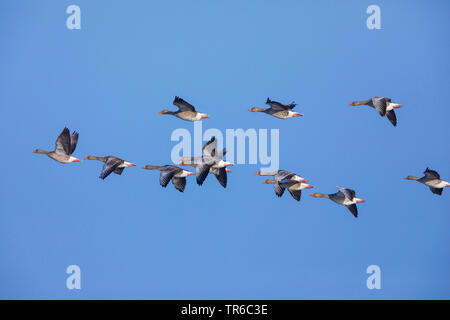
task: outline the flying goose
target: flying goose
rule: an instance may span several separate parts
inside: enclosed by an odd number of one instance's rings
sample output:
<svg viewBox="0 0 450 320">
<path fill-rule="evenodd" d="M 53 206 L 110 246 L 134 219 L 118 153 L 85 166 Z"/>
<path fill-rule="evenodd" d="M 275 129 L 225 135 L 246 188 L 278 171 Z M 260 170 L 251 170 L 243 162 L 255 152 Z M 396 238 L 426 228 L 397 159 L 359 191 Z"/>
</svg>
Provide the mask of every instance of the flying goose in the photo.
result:
<svg viewBox="0 0 450 320">
<path fill-rule="evenodd" d="M 293 102 L 290 104 L 283 104 L 279 102 L 271 100 L 267 97 L 266 104 L 270 106 L 270 108 L 265 108 L 267 109 L 255 107 L 248 109 L 248 111 L 255 112 L 262 112 L 273 116 L 280 119 L 285 119 L 299 116 L 303 116 L 303 114 L 298 113 L 291 110 L 297 105 Z"/>
<path fill-rule="evenodd" d="M 348 105 L 353 106 L 367 105 L 375 109 L 379 112 L 380 116 L 386 116 L 395 127 L 397 123 L 396 113 L 395 115 L 394 109 L 402 107 L 402 105 L 391 102 L 391 98 L 383 97 L 376 96 L 364 101 L 355 101 Z"/>
<path fill-rule="evenodd" d="M 171 111 L 165 109 L 159 112 L 159 114 L 166 114 L 173 115 L 181 119 L 188 121 L 196 121 L 207 118 L 211 118 L 207 115 L 196 111 L 194 106 L 182 99 L 177 96 L 176 96 L 173 102 L 174 105 L 178 107 L 179 110 L 175 112 Z"/>
<path fill-rule="evenodd" d="M 196 168 L 196 180 L 198 185 L 202 185 L 204 181 L 208 175 L 210 171 L 211 167 L 218 168 L 222 168 L 233 165 L 232 164 L 222 159 L 226 153 L 226 151 L 224 148 L 221 153 L 217 151 L 217 141 L 214 136 L 202 147 L 202 158 L 197 158 L 198 160 Z M 226 176 L 226 172 L 222 171 L 221 174 Z"/>
<path fill-rule="evenodd" d="M 172 183 L 177 190 L 183 193 L 186 185 L 186 177 L 195 174 L 190 172 L 176 166 L 172 165 L 156 166 L 151 165 L 147 165 L 141 168 L 151 170 L 160 170 L 160 185 L 165 188 L 172 179 Z"/>
<path fill-rule="evenodd" d="M 281 186 L 281 187 L 283 191 L 280 195 L 276 194 L 280 197 L 283 193 L 285 188 L 286 189 L 287 189 L 295 200 L 300 201 L 301 197 L 301 190 L 308 188 L 314 188 L 311 185 L 294 180 L 286 179 L 281 180 L 281 181 L 269 179 L 266 180 L 262 183 L 269 184 L 274 184 L 274 186 Z"/>
<path fill-rule="evenodd" d="M 220 184 L 225 188 L 226 188 L 227 182 L 227 173 L 231 172 L 231 170 L 227 169 L 225 168 L 227 167 L 220 167 L 212 166 L 209 170 L 209 174 L 214 174 Z M 179 163 L 179 165 L 186 166 L 191 166 L 195 168 L 199 165 L 198 164 L 189 162 L 188 162 L 183 161 Z"/>
<path fill-rule="evenodd" d="M 104 179 L 113 172 L 116 174 L 121 175 L 125 167 L 127 167 L 136 166 L 136 165 L 126 161 L 114 156 L 97 157 L 95 156 L 88 156 L 83 159 L 88 160 L 97 160 L 103 162 L 104 162 L 104 167 L 103 165 L 102 171 L 99 177 L 99 178 Z"/>
<path fill-rule="evenodd" d="M 34 150 L 33 153 L 45 154 L 49 157 L 61 163 L 67 164 L 73 162 L 79 162 L 81 161 L 74 157 L 72 155 L 76 148 L 79 134 L 77 132 L 73 132 L 71 136 L 69 129 L 65 127 L 58 137 L 55 144 L 55 150 L 50 152 L 39 149 Z"/>
<path fill-rule="evenodd" d="M 444 187 L 450 187 L 450 183 L 446 181 L 440 179 L 440 175 L 435 171 L 431 170 L 427 167 L 424 173 L 426 175 L 421 178 L 416 177 L 412 176 L 408 176 L 404 179 L 410 180 L 414 180 L 418 182 L 422 183 L 430 187 L 431 192 L 438 195 L 441 195 Z"/>
<path fill-rule="evenodd" d="M 355 191 L 347 188 L 343 188 L 338 186 L 339 191 L 337 193 L 331 194 L 314 193 L 309 195 L 318 198 L 327 198 L 339 204 L 344 205 L 348 208 L 355 218 L 358 216 L 358 211 L 356 203 L 361 203 L 366 201 L 361 199 L 360 199 L 355 196 Z"/>
<path fill-rule="evenodd" d="M 255 173 L 255 175 L 266 176 L 274 176 L 274 179 L 279 182 L 286 179 L 293 180 L 300 182 L 307 182 L 307 180 L 293 173 L 286 170 L 277 170 L 279 171 L 269 172 L 265 172 L 259 171 Z M 282 184 L 274 184 L 274 188 L 275 194 L 280 198 L 283 194 L 285 189 Z"/>
</svg>

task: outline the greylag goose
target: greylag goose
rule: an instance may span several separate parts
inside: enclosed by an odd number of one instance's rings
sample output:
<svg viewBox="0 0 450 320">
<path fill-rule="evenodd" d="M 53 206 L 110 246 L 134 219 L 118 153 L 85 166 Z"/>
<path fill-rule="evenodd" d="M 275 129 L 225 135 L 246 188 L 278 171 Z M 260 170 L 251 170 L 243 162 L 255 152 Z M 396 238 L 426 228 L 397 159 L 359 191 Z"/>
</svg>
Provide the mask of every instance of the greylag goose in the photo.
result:
<svg viewBox="0 0 450 320">
<path fill-rule="evenodd" d="M 171 165 L 157 166 L 147 165 L 141 168 L 151 170 L 160 170 L 160 184 L 162 187 L 166 187 L 168 183 L 172 180 L 172 185 L 179 191 L 183 193 L 186 185 L 186 177 L 195 174 L 185 170 L 176 166 Z"/>
<path fill-rule="evenodd" d="M 271 107 L 269 108 L 261 108 L 255 107 L 248 109 L 248 111 L 255 112 L 262 112 L 273 116 L 280 119 L 285 119 L 299 116 L 303 116 L 304 115 L 297 112 L 292 111 L 292 109 L 297 105 L 293 102 L 290 104 L 284 104 L 271 100 L 268 97 L 266 103 L 267 104 Z"/>
<path fill-rule="evenodd" d="M 209 170 L 209 174 L 214 174 L 220 184 L 225 188 L 226 188 L 227 182 L 227 173 L 231 172 L 231 170 L 227 169 L 225 168 L 227 167 L 218 167 L 212 166 Z M 179 165 L 186 166 L 191 166 L 195 168 L 199 165 L 198 164 L 183 161 L 179 163 Z"/>
<path fill-rule="evenodd" d="M 414 180 L 418 182 L 422 183 L 430 187 L 431 192 L 438 195 L 441 195 L 444 187 L 450 187 L 450 183 L 446 181 L 440 179 L 440 175 L 435 171 L 431 170 L 427 167 L 424 173 L 426 175 L 421 178 L 416 177 L 412 176 L 408 176 L 404 179 L 410 180 Z"/>
<path fill-rule="evenodd" d="M 307 180 L 291 172 L 284 170 L 277 170 L 279 171 L 269 172 L 265 172 L 259 171 L 255 173 L 255 175 L 266 176 L 274 176 L 274 179 L 279 182 L 286 179 L 293 180 L 300 182 L 307 182 Z M 280 198 L 283 194 L 285 189 L 282 184 L 274 184 L 274 188 L 275 194 Z"/>
<path fill-rule="evenodd" d="M 72 155 L 76 148 L 79 134 L 77 132 L 73 132 L 71 136 L 69 129 L 65 127 L 58 137 L 55 144 L 55 150 L 50 152 L 39 149 L 34 150 L 33 153 L 37 153 L 44 154 L 53 159 L 61 163 L 67 164 L 73 162 L 79 162 L 81 161 L 74 157 Z"/>
<path fill-rule="evenodd" d="M 376 109 L 382 117 L 386 116 L 391 123 L 396 127 L 397 121 L 396 115 L 394 109 L 403 107 L 402 105 L 392 102 L 390 98 L 377 96 L 363 101 L 355 101 L 350 104 L 350 106 L 354 106 L 367 105 L 371 107 Z"/>
<path fill-rule="evenodd" d="M 366 201 L 361 199 L 360 199 L 355 196 L 355 191 L 347 188 L 337 187 L 339 190 L 337 193 L 331 194 L 314 193 L 309 196 L 320 198 L 327 198 L 333 201 L 338 204 L 345 205 L 354 216 L 356 218 L 358 215 L 358 211 L 356 203 L 361 203 Z"/>
<path fill-rule="evenodd" d="M 196 180 L 198 185 L 202 185 L 204 181 L 208 175 L 211 167 L 220 168 L 231 166 L 232 164 L 222 159 L 226 152 L 224 148 L 222 152 L 217 152 L 217 141 L 214 136 L 202 147 L 202 157 L 198 158 L 198 162 L 196 168 Z M 225 174 L 222 170 L 222 174 L 226 175 L 226 171 Z"/>
<path fill-rule="evenodd" d="M 301 190 L 309 188 L 314 188 L 311 185 L 294 180 L 286 179 L 281 180 L 281 181 L 269 179 L 266 180 L 262 183 L 269 184 L 274 184 L 274 186 L 280 186 L 284 193 L 284 189 L 287 189 L 295 200 L 300 201 L 301 197 Z M 280 197 L 283 193 L 281 193 L 281 195 L 276 194 Z"/>
<path fill-rule="evenodd" d="M 113 172 L 116 174 L 121 175 L 125 167 L 127 167 L 136 166 L 136 165 L 126 161 L 114 156 L 97 157 L 95 156 L 88 156 L 83 159 L 88 160 L 97 160 L 103 162 L 104 164 L 102 171 L 99 177 L 102 179 L 104 179 Z"/>
<path fill-rule="evenodd" d="M 184 100 L 183 99 L 176 96 L 173 102 L 174 105 L 178 107 L 179 110 L 175 112 L 171 111 L 165 109 L 159 112 L 159 114 L 166 114 L 173 115 L 181 119 L 188 121 L 196 121 L 207 118 L 211 118 L 207 115 L 196 111 L 194 106 Z"/>
</svg>

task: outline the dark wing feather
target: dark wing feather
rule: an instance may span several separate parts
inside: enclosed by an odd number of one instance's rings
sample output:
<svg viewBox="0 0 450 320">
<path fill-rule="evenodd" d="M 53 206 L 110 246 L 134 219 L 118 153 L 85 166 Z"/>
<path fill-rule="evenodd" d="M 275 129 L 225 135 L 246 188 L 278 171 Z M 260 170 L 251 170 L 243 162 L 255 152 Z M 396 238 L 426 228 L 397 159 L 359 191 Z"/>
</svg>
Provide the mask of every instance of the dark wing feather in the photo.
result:
<svg viewBox="0 0 450 320">
<path fill-rule="evenodd" d="M 293 198 L 298 201 L 300 201 L 301 197 L 301 190 L 292 190 L 288 189 L 288 190 Z"/>
<path fill-rule="evenodd" d="M 210 168 L 211 168 L 214 163 L 200 162 L 196 167 L 196 180 L 198 185 L 202 185 L 207 176 L 208 176 Z"/>
<path fill-rule="evenodd" d="M 285 188 L 284 188 L 279 184 L 274 184 L 274 188 L 275 194 L 279 197 L 280 197 L 284 194 Z"/>
<path fill-rule="evenodd" d="M 338 187 L 339 191 L 347 198 L 351 201 L 355 198 L 355 191 L 351 189 L 346 188 Z"/>
<path fill-rule="evenodd" d="M 160 173 L 160 184 L 162 187 L 166 187 L 167 185 L 174 176 L 174 175 L 182 170 L 182 169 L 175 166 L 167 165 Z"/>
<path fill-rule="evenodd" d="M 396 126 L 397 122 L 396 114 L 395 114 L 394 110 L 390 110 L 386 112 L 386 116 L 393 125 Z"/>
<path fill-rule="evenodd" d="M 431 192 L 435 194 L 440 195 L 442 194 L 443 188 L 439 188 L 431 187 L 430 185 L 429 189 L 430 187 Z"/>
<path fill-rule="evenodd" d="M 202 149 L 202 154 L 205 156 L 209 157 L 213 157 L 216 155 L 217 143 L 215 136 L 214 136 L 206 143 L 205 144 Z"/>
<path fill-rule="evenodd" d="M 386 105 L 387 107 L 386 99 L 383 97 L 373 97 L 372 100 L 372 104 L 374 108 L 378 111 L 381 116 L 384 116 L 386 113 Z"/>
<path fill-rule="evenodd" d="M 424 172 L 424 173 L 427 178 L 434 179 L 440 179 L 440 175 L 436 172 L 437 171 L 431 170 L 427 167 L 425 171 Z"/>
<path fill-rule="evenodd" d="M 73 132 L 70 139 L 70 155 L 71 153 L 72 155 L 75 150 L 78 142 L 78 138 L 79 134 L 77 132 Z"/>
<path fill-rule="evenodd" d="M 215 176 L 221 185 L 225 188 L 226 188 L 227 184 L 227 177 L 226 168 L 224 167 L 216 169 L 213 171 Z"/>
<path fill-rule="evenodd" d="M 114 171 L 116 170 L 119 165 L 123 163 L 123 160 L 115 157 L 108 157 L 107 160 L 104 165 L 100 176 L 101 179 L 104 179 Z"/>
<path fill-rule="evenodd" d="M 125 168 L 126 167 L 119 167 L 121 168 L 116 168 L 114 171 L 115 174 L 121 175 L 123 171 Z"/>
<path fill-rule="evenodd" d="M 352 204 L 350 205 L 345 206 L 349 209 L 349 210 L 354 216 L 356 219 L 358 216 L 358 210 L 356 204 Z"/>
<path fill-rule="evenodd" d="M 184 177 L 173 177 L 172 182 L 174 186 L 178 191 L 183 192 L 185 192 L 184 191 L 186 184 L 186 178 Z"/>
<path fill-rule="evenodd" d="M 289 106 L 276 101 L 273 101 L 268 98 L 267 97 L 266 104 L 268 105 L 274 110 L 278 111 L 287 110 L 291 109 L 291 107 Z"/>
<path fill-rule="evenodd" d="M 287 179 L 291 179 L 295 174 L 285 170 L 278 170 L 277 174 L 274 176 L 275 180 L 280 181 Z"/>
<path fill-rule="evenodd" d="M 174 105 L 178 107 L 180 111 L 189 111 L 194 112 L 196 111 L 193 105 L 192 105 L 181 98 L 180 98 L 176 96 L 173 102 Z"/>
<path fill-rule="evenodd" d="M 64 128 L 63 130 L 58 137 L 55 144 L 55 153 L 59 154 L 70 155 L 71 153 L 71 148 L 70 144 L 71 144 L 70 132 L 68 128 Z"/>
</svg>

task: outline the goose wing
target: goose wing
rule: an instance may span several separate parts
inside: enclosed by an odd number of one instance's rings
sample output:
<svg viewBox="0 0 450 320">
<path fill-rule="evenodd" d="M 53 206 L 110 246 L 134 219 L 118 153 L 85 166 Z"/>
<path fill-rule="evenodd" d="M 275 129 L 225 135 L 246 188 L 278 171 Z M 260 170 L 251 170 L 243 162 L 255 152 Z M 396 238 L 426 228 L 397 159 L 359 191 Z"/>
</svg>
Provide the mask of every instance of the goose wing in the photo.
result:
<svg viewBox="0 0 450 320">
<path fill-rule="evenodd" d="M 288 189 L 288 190 L 293 198 L 298 201 L 300 201 L 301 197 L 301 192 L 302 194 L 301 190 L 294 190 Z"/>
<path fill-rule="evenodd" d="M 123 163 L 124 162 L 123 160 L 116 157 L 108 157 L 105 163 L 104 164 L 100 177 L 102 179 L 104 179 L 117 169 L 119 165 Z"/>
<path fill-rule="evenodd" d="M 70 133 L 69 129 L 65 127 L 58 137 L 55 143 L 55 153 L 63 155 L 70 155 L 71 153 L 71 142 Z"/>
<path fill-rule="evenodd" d="M 222 187 L 226 188 L 227 184 L 227 175 L 226 168 L 224 167 L 220 168 L 215 168 L 213 171 L 214 174 L 218 181 L 222 186 Z"/>
<path fill-rule="evenodd" d="M 351 201 L 355 198 L 355 191 L 351 189 L 340 187 L 338 185 L 339 192 L 341 192 L 345 197 Z"/>
<path fill-rule="evenodd" d="M 432 170 L 427 167 L 425 171 L 424 170 L 425 177 L 429 178 L 430 179 L 440 179 L 440 175 L 434 170 Z"/>
<path fill-rule="evenodd" d="M 179 108 L 179 111 L 189 111 L 194 112 L 196 111 L 194 106 L 182 99 L 177 96 L 176 96 L 173 102 L 173 104 Z"/>
<path fill-rule="evenodd" d="M 196 167 L 196 180 L 198 185 L 202 185 L 207 176 L 208 176 L 210 168 L 213 166 L 214 162 L 209 162 L 201 161 Z"/>
<path fill-rule="evenodd" d="M 73 132 L 70 139 L 70 154 L 73 154 L 76 148 L 78 141 L 79 134 L 77 132 Z"/>
<path fill-rule="evenodd" d="M 294 102 L 288 105 L 280 103 L 280 102 L 269 100 L 271 99 L 267 98 L 266 103 L 268 105 L 273 109 L 279 111 L 285 110 L 289 110 L 293 109 L 296 105 Z"/>
<path fill-rule="evenodd" d="M 386 111 L 386 116 L 393 125 L 396 126 L 397 122 L 396 114 L 395 114 L 394 110 L 388 110 L 390 111 Z"/>
<path fill-rule="evenodd" d="M 167 185 L 172 179 L 176 173 L 180 172 L 182 169 L 178 167 L 170 165 L 166 165 L 162 171 L 161 169 L 160 176 L 160 184 L 162 187 L 166 187 Z"/>
<path fill-rule="evenodd" d="M 378 111 L 381 116 L 384 116 L 386 113 L 387 102 L 385 97 L 373 97 L 372 100 L 373 107 Z"/>
<path fill-rule="evenodd" d="M 358 210 L 356 204 L 352 204 L 350 205 L 346 205 L 346 206 L 348 209 L 354 216 L 356 219 L 358 216 Z"/>
<path fill-rule="evenodd" d="M 429 187 L 432 193 L 439 195 L 441 195 L 442 194 L 443 188 L 437 188 L 430 186 Z"/>
<path fill-rule="evenodd" d="M 214 135 L 207 143 L 206 142 L 202 149 L 202 153 L 204 157 L 215 157 L 217 152 L 217 141 Z"/>
<path fill-rule="evenodd" d="M 185 192 L 184 191 L 186 184 L 186 178 L 184 177 L 173 177 L 172 180 L 172 182 L 174 186 L 178 191 L 183 192 Z"/>
</svg>

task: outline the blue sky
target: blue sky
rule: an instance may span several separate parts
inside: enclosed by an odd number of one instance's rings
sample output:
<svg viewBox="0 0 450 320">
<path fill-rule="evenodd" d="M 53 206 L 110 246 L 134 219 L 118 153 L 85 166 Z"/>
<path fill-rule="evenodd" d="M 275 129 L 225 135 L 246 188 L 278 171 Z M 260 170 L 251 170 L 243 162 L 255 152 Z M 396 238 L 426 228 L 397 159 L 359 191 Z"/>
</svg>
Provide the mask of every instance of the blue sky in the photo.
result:
<svg viewBox="0 0 450 320">
<path fill-rule="evenodd" d="M 17 299 L 408 299 L 450 298 L 449 189 L 440 197 L 416 182 L 401 179 L 408 175 L 420 176 L 427 166 L 438 171 L 443 179 L 450 180 L 448 81 L 450 71 L 448 1 L 245 1 L 165 1 L 2 1 L 0 5 L 0 86 L 2 162 L 0 232 L 0 298 Z M 305 191 L 300 204 L 287 195 L 276 199 L 272 187 L 261 183 L 263 178 L 253 175 L 260 165 L 234 165 L 225 190 L 210 176 L 200 188 L 190 176 L 184 193 L 159 187 L 158 172 L 143 171 L 141 165 L 170 163 L 171 132 L 178 128 L 194 129 L 192 123 L 156 113 L 170 104 L 176 94 L 184 98 L 212 117 L 203 121 L 203 129 L 252 128 L 280 129 L 280 167 L 308 177 L 314 192 L 333 193 L 336 185 L 352 188 L 367 202 L 360 205 L 357 220 L 346 209 L 327 200 L 309 197 L 310 190 Z M 139 165 L 102 180 L 98 178 L 102 164 L 92 161 L 63 165 L 31 151 L 37 148 L 51 149 L 64 126 L 81 133 L 75 157 L 113 154 Z M 376 95 L 388 96 L 405 106 L 397 111 L 398 124 L 396 128 L 369 107 L 348 107 L 349 102 Z M 295 101 L 304 117 L 284 120 L 246 111 L 251 106 L 261 106 L 267 97 L 285 102 Z M 67 290 L 65 269 L 72 264 L 81 266 L 82 290 Z M 66 8 L 73 3 L 80 6 L 82 14 L 81 30 L 66 29 Z M 366 268 L 373 264 L 381 266 L 381 290 L 366 289 Z M 372 4 L 380 5 L 382 30 L 368 30 L 366 8 Z"/>
</svg>

